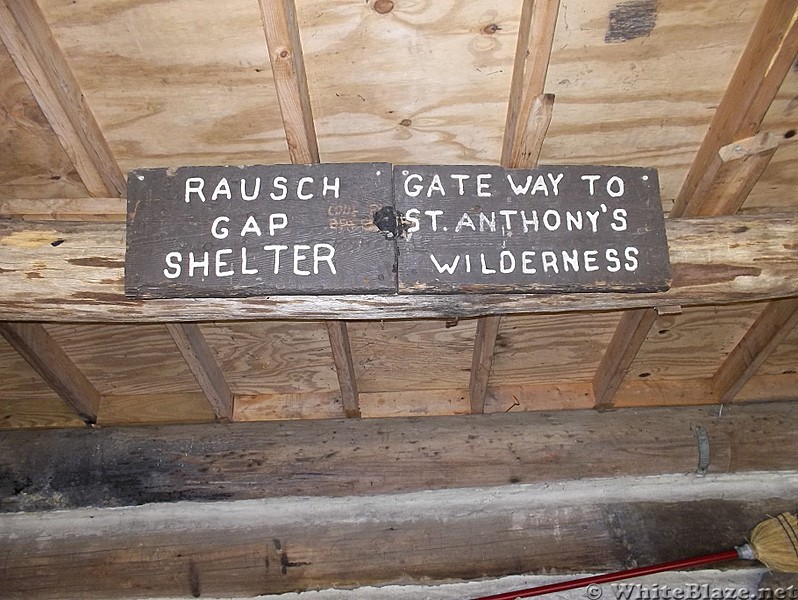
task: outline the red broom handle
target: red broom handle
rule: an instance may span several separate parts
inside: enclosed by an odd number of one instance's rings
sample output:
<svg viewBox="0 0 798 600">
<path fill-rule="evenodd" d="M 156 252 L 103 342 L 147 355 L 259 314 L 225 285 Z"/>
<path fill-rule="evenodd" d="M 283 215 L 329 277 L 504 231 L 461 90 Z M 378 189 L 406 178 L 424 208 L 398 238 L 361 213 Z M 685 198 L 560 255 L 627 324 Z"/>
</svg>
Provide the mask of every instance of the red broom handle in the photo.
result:
<svg viewBox="0 0 798 600">
<path fill-rule="evenodd" d="M 525 598 L 574 589 L 594 584 L 600 584 L 667 571 L 731 560 L 739 558 L 737 550 L 729 550 L 712 554 L 621 571 L 556 583 L 528 589 L 482 597 L 474 600 L 514 600 L 520 598 Z"/>
</svg>

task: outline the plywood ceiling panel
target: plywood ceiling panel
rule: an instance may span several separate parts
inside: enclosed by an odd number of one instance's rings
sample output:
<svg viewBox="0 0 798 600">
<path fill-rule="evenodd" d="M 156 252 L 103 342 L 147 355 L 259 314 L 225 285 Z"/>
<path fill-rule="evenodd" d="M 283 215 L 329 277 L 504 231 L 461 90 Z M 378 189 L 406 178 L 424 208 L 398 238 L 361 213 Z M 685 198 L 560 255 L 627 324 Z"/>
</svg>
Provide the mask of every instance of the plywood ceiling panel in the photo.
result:
<svg viewBox="0 0 798 600">
<path fill-rule="evenodd" d="M 580 381 L 591 381 L 602 354 L 611 338 L 620 317 L 615 313 L 589 313 L 585 314 L 506 316 L 502 319 L 496 345 L 495 356 L 490 382 L 490 386 L 505 385 L 520 385 L 545 382 Z"/>
<path fill-rule="evenodd" d="M 162 394 L 192 392 L 201 393 L 196 381 L 163 325 L 138 325 L 134 326 L 50 324 L 46 326 L 48 331 L 67 353 L 71 359 L 103 396 L 115 395 Z"/>
<path fill-rule="evenodd" d="M 0 131 L 0 198 L 84 197 L 88 194 L 57 138 L 16 67 L 4 45 L 0 42 Z"/>
<path fill-rule="evenodd" d="M 288 157 L 257 3 L 244 0 L 225 2 L 223 7 L 213 0 L 197 1 L 152 2 L 137 0 L 110 3 L 99 0 L 77 3 L 65 0 L 42 1 L 43 10 L 123 170 L 139 167 L 205 164 L 285 163 Z"/>
<path fill-rule="evenodd" d="M 338 384 L 326 328 L 323 323 L 307 322 L 268 322 L 257 322 L 202 325 L 201 331 L 215 353 L 226 380 L 233 393 L 238 395 L 310 393 L 337 390 Z"/>
<path fill-rule="evenodd" d="M 725 357 L 742 337 L 764 307 L 760 303 L 728 306 L 685 308 L 682 314 L 661 316 L 655 321 L 644 344 L 630 368 L 629 378 L 698 378 L 712 377 Z"/>
</svg>

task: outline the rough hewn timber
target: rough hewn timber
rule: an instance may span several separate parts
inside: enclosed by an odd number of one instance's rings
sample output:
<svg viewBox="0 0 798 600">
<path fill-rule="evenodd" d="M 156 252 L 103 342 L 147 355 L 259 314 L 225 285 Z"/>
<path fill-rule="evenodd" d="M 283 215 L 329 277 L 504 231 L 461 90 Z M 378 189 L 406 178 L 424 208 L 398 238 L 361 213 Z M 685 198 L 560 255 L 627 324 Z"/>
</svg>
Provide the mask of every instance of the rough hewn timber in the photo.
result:
<svg viewBox="0 0 798 600">
<path fill-rule="evenodd" d="M 798 446 L 798 406 L 795 402 L 728 406 L 719 419 L 717 407 L 622 409 L 600 413 L 589 410 L 498 414 L 474 416 L 247 423 L 87 430 L 5 432 L 0 439 L 0 510 L 30 510 L 95 506 L 119 506 L 183 500 L 199 501 L 308 495 L 345 496 L 598 477 L 694 472 L 699 461 L 694 426 L 701 425 L 708 433 L 711 450 L 710 473 L 795 469 L 794 454 L 783 449 Z"/>
<path fill-rule="evenodd" d="M 449 318 L 495 314 L 608 310 L 674 304 L 685 306 L 723 304 L 798 296 L 798 218 L 794 215 L 738 216 L 672 220 L 667 223 L 673 283 L 668 292 L 632 294 L 612 293 L 567 294 L 485 294 L 412 297 L 384 295 L 358 296 L 294 296 L 233 299 L 126 300 L 123 291 L 124 227 L 118 223 L 0 222 L 0 320 L 72 321 L 109 322 L 232 320 L 277 318 L 334 319 Z"/>
<path fill-rule="evenodd" d="M 767 515 L 794 508 L 795 472 L 697 478 L 693 475 L 592 480 L 483 489 L 463 489 L 361 498 L 289 498 L 260 501 L 173 504 L 117 509 L 85 509 L 41 514 L 0 516 L 0 574 L 4 598 L 214 597 L 247 596 L 324 587 L 376 584 L 394 581 L 472 579 L 518 573 L 608 571 L 717 551 L 743 542 L 753 526 Z M 735 561 L 724 566 L 743 566 Z"/>
</svg>

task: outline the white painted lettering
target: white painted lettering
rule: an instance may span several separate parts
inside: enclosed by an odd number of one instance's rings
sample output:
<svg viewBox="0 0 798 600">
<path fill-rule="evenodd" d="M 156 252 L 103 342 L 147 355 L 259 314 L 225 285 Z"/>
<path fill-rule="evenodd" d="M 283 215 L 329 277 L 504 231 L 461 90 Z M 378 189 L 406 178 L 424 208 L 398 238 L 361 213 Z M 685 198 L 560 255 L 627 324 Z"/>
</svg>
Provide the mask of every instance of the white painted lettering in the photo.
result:
<svg viewBox="0 0 798 600">
<path fill-rule="evenodd" d="M 496 231 L 496 216 L 495 212 L 490 212 L 490 219 L 483 212 L 479 212 L 479 228 L 480 232 L 484 232 L 487 225 L 489 231 L 494 232 Z"/>
<path fill-rule="evenodd" d="M 332 245 L 324 243 L 314 244 L 313 253 L 313 270 L 314 274 L 319 274 L 319 262 L 326 262 L 330 270 L 331 274 L 336 275 L 337 273 L 333 262 L 333 258 L 335 253 L 335 249 Z M 326 250 L 326 254 L 322 254 L 321 250 Z"/>
<path fill-rule="evenodd" d="M 581 210 L 574 213 L 570 211 L 566 211 L 566 226 L 569 232 L 575 229 L 581 231 L 583 227 L 583 218 Z"/>
<path fill-rule="evenodd" d="M 560 273 L 557 264 L 557 257 L 555 253 L 550 251 L 543 251 L 541 255 L 544 273 L 547 273 L 550 269 L 554 271 L 554 273 Z"/>
<path fill-rule="evenodd" d="M 516 266 L 516 260 L 513 254 L 510 251 L 504 250 L 500 254 L 500 263 L 499 268 L 502 273 L 506 274 L 511 273 L 515 270 Z"/>
<path fill-rule="evenodd" d="M 239 236 L 243 237 L 249 233 L 255 233 L 259 238 L 262 234 L 261 230 L 254 216 L 255 215 L 250 215 L 247 219 L 244 226 L 243 226 Z"/>
<path fill-rule="evenodd" d="M 182 254 L 179 252 L 171 252 L 166 255 L 165 260 L 168 268 L 173 270 L 171 271 L 164 269 L 163 272 L 165 277 L 172 279 L 179 277 L 181 273 L 181 268 Z"/>
<path fill-rule="evenodd" d="M 417 197 L 420 193 L 423 188 L 423 185 L 415 184 L 413 187 L 413 191 L 411 191 L 409 187 L 409 183 L 411 179 L 422 181 L 422 177 L 417 174 L 411 174 L 406 177 L 404 184 L 405 193 L 410 197 Z"/>
<path fill-rule="evenodd" d="M 465 174 L 451 174 L 450 177 L 458 181 L 458 187 L 459 195 L 462 196 L 464 195 L 464 181 L 470 178 L 470 176 Z"/>
<path fill-rule="evenodd" d="M 601 175 L 582 175 L 581 178 L 584 181 L 589 181 L 589 195 L 593 197 L 595 190 L 594 184 L 596 180 L 600 179 Z"/>
<path fill-rule="evenodd" d="M 280 265 L 280 252 L 288 249 L 288 246 L 282 245 L 267 245 L 262 248 L 267 251 L 274 251 L 274 274 L 278 274 Z"/>
<path fill-rule="evenodd" d="M 605 251 L 605 256 L 606 260 L 610 263 L 607 267 L 607 271 L 614 273 L 620 271 L 621 267 L 621 263 L 618 257 L 618 252 L 615 248 L 610 248 Z"/>
<path fill-rule="evenodd" d="M 485 254 L 484 253 L 480 253 L 481 270 L 482 274 L 495 274 L 497 270 L 493 269 L 489 269 L 486 264 L 485 258 Z"/>
<path fill-rule="evenodd" d="M 294 245 L 293 260 L 293 270 L 294 274 L 303 276 L 310 275 L 310 271 L 307 271 L 299 269 L 299 262 L 307 259 L 306 255 L 301 253 L 302 250 L 310 250 L 311 246 L 298 244 Z"/>
<path fill-rule="evenodd" d="M 209 254 L 206 250 L 203 254 L 204 259 L 201 261 L 197 261 L 193 252 L 189 252 L 189 277 L 193 277 L 196 269 L 200 267 L 203 269 L 203 274 L 206 278 L 209 274 Z"/>
<path fill-rule="evenodd" d="M 600 214 L 600 211 L 586 211 L 586 215 L 591 223 L 593 233 L 597 233 L 597 220 Z"/>
<path fill-rule="evenodd" d="M 539 226 L 538 215 L 536 210 L 532 210 L 532 218 L 527 220 L 526 212 L 522 210 L 521 214 L 523 229 L 524 233 L 528 233 L 531 225 L 534 232 L 538 232 Z"/>
<path fill-rule="evenodd" d="M 226 227 L 218 227 L 221 222 L 229 223 L 229 218 L 225 216 L 220 216 L 215 219 L 212 225 L 211 232 L 214 238 L 219 239 L 224 239 L 228 237 L 229 231 Z"/>
<path fill-rule="evenodd" d="M 408 210 L 405 214 L 405 219 L 413 224 L 411 227 L 407 229 L 407 233 L 412 233 L 416 232 L 420 230 L 420 220 L 417 218 L 420 213 L 419 209 L 413 208 Z"/>
<path fill-rule="evenodd" d="M 241 252 L 241 256 L 242 264 L 241 273 L 247 275 L 256 274 L 260 271 L 256 268 L 248 269 L 247 262 L 247 248 L 242 246 Z"/>
<path fill-rule="evenodd" d="M 515 195 L 521 195 L 527 193 L 532 183 L 532 175 L 528 175 L 526 179 L 525 185 L 516 184 L 511 174 L 507 174 L 507 179 L 510 185 L 512 190 Z"/>
<path fill-rule="evenodd" d="M 624 192 L 624 182 L 620 177 L 616 176 L 612 176 L 607 182 L 606 187 L 607 192 L 610 197 L 619 197 L 623 196 Z"/>
<path fill-rule="evenodd" d="M 298 181 L 297 188 L 297 198 L 301 200 L 309 200 L 313 198 L 313 193 L 304 193 L 303 191 L 305 184 L 312 184 L 315 180 L 311 177 L 303 177 Z"/>
<path fill-rule="evenodd" d="M 288 190 L 286 185 L 287 181 L 286 177 L 279 176 L 274 178 L 273 183 L 273 187 L 282 191 L 281 195 L 277 195 L 273 192 L 269 193 L 272 200 L 284 200 L 287 196 Z"/>
<path fill-rule="evenodd" d="M 444 214 L 442 210 L 428 210 L 423 212 L 424 214 L 431 217 L 431 225 L 433 231 L 437 231 L 437 216 Z"/>
<path fill-rule="evenodd" d="M 539 175 L 535 182 L 535 183 L 531 191 L 531 195 L 535 195 L 537 192 L 542 191 L 546 197 L 549 193 L 548 188 L 546 184 L 545 179 L 543 175 Z"/>
<path fill-rule="evenodd" d="M 449 263 L 445 263 L 441 264 L 431 252 L 430 258 L 435 266 L 439 274 L 443 274 L 445 272 L 449 274 L 454 274 L 456 268 L 458 264 L 460 259 L 460 254 L 456 255 L 454 260 L 451 264 Z"/>
<path fill-rule="evenodd" d="M 432 181 L 429 186 L 426 195 L 429 199 L 432 195 L 433 191 L 437 191 L 441 196 L 445 196 L 445 190 L 442 184 L 441 180 L 440 175 L 436 173 L 433 177 Z"/>
<path fill-rule="evenodd" d="M 510 216 L 518 214 L 518 210 L 511 210 L 507 209 L 505 210 L 499 210 L 499 214 L 505 217 L 506 230 L 511 231 L 512 227 Z"/>
<path fill-rule="evenodd" d="M 338 200 L 340 193 L 340 177 L 335 177 L 333 184 L 330 184 L 328 176 L 324 176 L 323 180 L 323 184 L 322 195 L 326 198 L 328 191 L 334 192 L 334 198 Z"/>
<path fill-rule="evenodd" d="M 524 251 L 522 254 L 522 272 L 525 274 L 536 274 L 536 269 L 531 266 L 532 260 L 536 253 L 535 251 Z"/>
<path fill-rule="evenodd" d="M 232 254 L 232 249 L 222 249 L 217 251 L 215 257 L 216 261 L 215 268 L 215 273 L 217 277 L 231 276 L 235 273 L 232 269 L 224 271 L 223 272 L 222 268 L 228 265 L 226 261 L 222 260 L 222 255 Z"/>
<path fill-rule="evenodd" d="M 214 201 L 221 195 L 224 195 L 228 200 L 232 200 L 232 195 L 229 183 L 227 178 L 222 178 L 217 185 L 212 195 L 211 199 Z"/>
<path fill-rule="evenodd" d="M 611 223 L 612 229 L 616 231 L 627 231 L 627 213 L 626 209 L 618 208 L 613 211 L 613 219 L 618 223 Z"/>
<path fill-rule="evenodd" d="M 546 210 L 543 215 L 543 222 L 545 227 L 550 231 L 555 231 L 560 228 L 561 224 L 561 218 L 558 212 L 554 210 Z"/>
<path fill-rule="evenodd" d="M 590 272 L 599 270 L 599 267 L 595 263 L 598 252 L 595 250 L 586 250 L 583 254 L 585 271 Z"/>
<path fill-rule="evenodd" d="M 636 270 L 639 266 L 638 262 L 637 257 L 639 253 L 638 249 L 634 247 L 626 247 L 624 255 L 627 261 L 624 265 L 625 270 L 632 272 Z"/>
<path fill-rule="evenodd" d="M 492 178 L 492 174 L 478 174 L 477 177 L 477 196 L 482 197 L 491 197 L 492 195 L 489 190 L 490 186 L 490 183 L 486 181 Z"/>
<path fill-rule="evenodd" d="M 551 173 L 547 173 L 547 176 L 552 184 L 553 192 L 554 197 L 559 195 L 559 191 L 558 187 L 560 182 L 563 178 L 564 174 L 560 172 L 555 179 Z"/>
<path fill-rule="evenodd" d="M 254 192 L 250 195 L 247 194 L 246 189 L 246 181 L 244 177 L 240 181 L 240 188 L 242 200 L 249 201 L 255 200 L 258 196 L 260 192 L 261 186 L 261 177 L 256 177 L 255 183 L 255 187 Z"/>
<path fill-rule="evenodd" d="M 562 251 L 562 256 L 563 262 L 564 272 L 568 272 L 572 269 L 577 272 L 579 271 L 579 266 L 578 251 L 574 249 L 570 255 L 568 251 Z"/>
<path fill-rule="evenodd" d="M 191 194 L 194 193 L 198 195 L 199 199 L 204 203 L 206 199 L 203 190 L 205 183 L 204 179 L 201 177 L 192 177 L 186 179 L 185 186 L 185 194 L 184 198 L 186 203 L 191 202 Z"/>
<path fill-rule="evenodd" d="M 283 213 L 272 213 L 269 217 L 269 235 L 274 236 L 277 230 L 286 228 L 288 222 L 287 215 Z"/>
<path fill-rule="evenodd" d="M 462 216 L 455 227 L 455 232 L 460 232 L 463 227 L 469 227 L 472 231 L 476 231 L 476 227 L 473 221 L 467 212 L 464 212 Z"/>
</svg>

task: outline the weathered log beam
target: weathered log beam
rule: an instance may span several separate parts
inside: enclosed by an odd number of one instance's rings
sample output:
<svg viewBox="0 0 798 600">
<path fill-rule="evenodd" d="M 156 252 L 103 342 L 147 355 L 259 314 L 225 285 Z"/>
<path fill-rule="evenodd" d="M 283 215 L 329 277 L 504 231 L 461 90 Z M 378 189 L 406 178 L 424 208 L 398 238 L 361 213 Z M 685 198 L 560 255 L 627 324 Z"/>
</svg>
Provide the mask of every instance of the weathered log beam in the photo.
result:
<svg viewBox="0 0 798 600">
<path fill-rule="evenodd" d="M 717 407 L 680 407 L 618 410 L 599 413 L 591 410 L 489 414 L 476 416 L 375 419 L 344 419 L 97 429 L 4 432 L 0 438 L 0 511 L 136 505 L 153 502 L 231 500 L 289 496 L 346 496 L 579 479 L 586 477 L 637 476 L 695 472 L 700 458 L 694 428 L 699 425 L 707 431 L 710 448 L 710 473 L 795 469 L 794 454 L 783 449 L 798 447 L 798 404 L 788 402 L 728 406 L 719 418 Z"/>
<path fill-rule="evenodd" d="M 651 478 L 620 478 L 481 489 L 463 489 L 384 496 L 335 498 L 292 498 L 238 502 L 184 503 L 115 509 L 89 509 L 0 516 L 0 576 L 4 598 L 34 599 L 39 598 L 208 597 L 251 596 L 334 586 L 352 586 L 406 580 L 473 579 L 519 573 L 609 571 L 717 551 L 743 542 L 753 526 L 767 515 L 795 509 L 796 480 L 794 472 L 697 477 L 682 474 Z"/>
<path fill-rule="evenodd" d="M 0 319 L 9 321 L 158 322 L 284 318 L 298 319 L 449 318 L 495 314 L 611 310 L 672 304 L 683 306 L 725 304 L 798 296 L 798 215 L 738 216 L 671 220 L 667 225 L 673 280 L 671 289 L 664 293 L 508 294 L 441 295 L 288 296 L 218 299 L 129 300 L 123 294 L 125 227 L 117 223 L 84 223 L 0 221 Z"/>
</svg>

